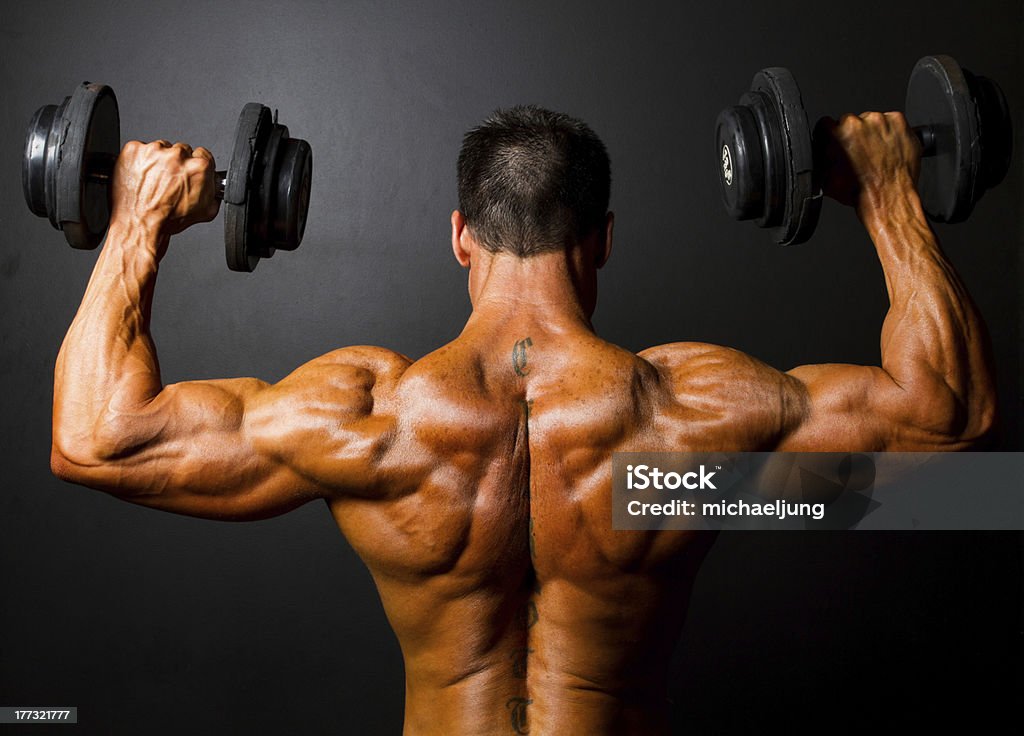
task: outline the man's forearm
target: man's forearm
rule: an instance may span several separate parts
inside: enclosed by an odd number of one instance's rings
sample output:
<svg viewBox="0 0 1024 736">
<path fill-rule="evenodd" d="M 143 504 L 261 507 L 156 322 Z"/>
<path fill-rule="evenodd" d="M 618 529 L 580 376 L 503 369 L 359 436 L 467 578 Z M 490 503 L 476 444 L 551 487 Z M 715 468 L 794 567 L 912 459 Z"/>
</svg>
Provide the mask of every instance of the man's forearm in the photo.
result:
<svg viewBox="0 0 1024 736">
<path fill-rule="evenodd" d="M 159 254 L 166 245 L 166 236 L 142 224 L 129 225 L 115 220 L 112 224 L 76 316 L 65 338 L 56 362 L 54 396 L 54 449 L 70 461 L 87 465 L 98 459 L 95 455 L 112 456 L 126 448 L 119 446 L 132 441 L 131 432 L 124 431 L 134 412 L 159 393 L 161 384 L 155 349 L 149 335 L 150 312 Z"/>
<path fill-rule="evenodd" d="M 861 208 L 860 214 L 876 246 L 885 276 L 890 305 L 881 334 L 882 367 L 907 393 L 908 403 L 926 423 L 947 424 L 952 433 L 966 440 L 978 439 L 993 423 L 995 407 L 994 385 L 987 338 L 982 320 L 951 264 L 944 257 L 921 209 L 919 198 L 909 183 L 888 190 Z"/>
</svg>

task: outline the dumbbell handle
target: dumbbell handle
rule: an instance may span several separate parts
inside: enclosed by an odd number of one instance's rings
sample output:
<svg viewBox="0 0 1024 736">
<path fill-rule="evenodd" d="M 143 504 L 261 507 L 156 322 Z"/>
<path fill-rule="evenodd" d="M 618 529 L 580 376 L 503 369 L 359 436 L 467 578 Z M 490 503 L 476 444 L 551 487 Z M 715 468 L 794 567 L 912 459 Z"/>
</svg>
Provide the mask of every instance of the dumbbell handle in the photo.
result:
<svg viewBox="0 0 1024 736">
<path fill-rule="evenodd" d="M 922 157 L 933 156 L 936 151 L 936 130 L 934 125 L 921 125 L 911 128 L 912 133 L 917 137 L 922 147 Z"/>
<path fill-rule="evenodd" d="M 922 156 L 930 156 L 935 154 L 935 130 L 933 125 L 922 125 L 912 128 L 913 133 L 917 136 L 922 146 Z"/>
<path fill-rule="evenodd" d="M 105 155 L 94 155 L 87 160 L 85 169 L 89 172 L 86 176 L 87 181 L 103 184 L 109 184 L 116 157 Z M 217 170 L 214 175 L 215 185 L 215 198 L 223 201 L 226 184 L 227 170 Z"/>
</svg>

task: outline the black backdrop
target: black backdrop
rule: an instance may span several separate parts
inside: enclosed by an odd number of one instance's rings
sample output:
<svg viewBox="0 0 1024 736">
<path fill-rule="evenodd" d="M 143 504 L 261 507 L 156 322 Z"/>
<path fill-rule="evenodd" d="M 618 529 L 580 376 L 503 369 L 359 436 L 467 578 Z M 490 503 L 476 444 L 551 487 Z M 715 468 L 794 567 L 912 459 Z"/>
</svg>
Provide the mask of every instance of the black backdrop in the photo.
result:
<svg viewBox="0 0 1024 736">
<path fill-rule="evenodd" d="M 219 220 L 176 238 L 160 272 L 153 327 L 166 380 L 244 375 L 276 380 L 300 363 L 342 344 L 377 343 L 417 357 L 456 335 L 469 309 L 463 273 L 448 253 L 448 214 L 455 205 L 454 165 L 462 132 L 497 106 L 531 101 L 586 118 L 607 143 L 613 161 L 616 251 L 602 278 L 596 325 L 603 335 L 633 350 L 678 339 L 730 344 L 781 368 L 822 361 L 876 362 L 886 295 L 874 252 L 852 213 L 829 202 L 812 243 L 780 249 L 752 226 L 729 221 L 718 200 L 712 137 L 715 114 L 736 99 L 760 66 L 789 65 L 801 83 L 810 115 L 900 107 L 911 65 L 924 54 L 948 53 L 1002 83 L 1017 121 L 1022 121 L 1020 2 L 703 3 L 698 7 L 588 3 L 378 2 L 3 3 L 0 15 L 0 173 L 0 364 L 3 464 L 0 498 L 0 705 L 77 705 L 85 733 L 398 733 L 403 696 L 400 654 L 367 574 L 318 504 L 266 523 L 235 525 L 162 515 L 57 481 L 48 472 L 52 367 L 96 255 L 68 250 L 61 235 L 26 210 L 18 181 L 24 126 L 38 105 L 57 102 L 84 78 L 113 85 L 121 103 L 122 139 L 166 137 L 206 145 L 226 163 L 236 116 L 246 100 L 264 101 L 314 147 L 315 173 L 309 224 L 301 250 L 264 262 L 252 276 L 225 269 Z M 723 536 L 702 571 L 672 675 L 678 732 L 742 733 L 775 721 L 820 727 L 865 721 L 946 724 L 951 715 L 982 717 L 1020 705 L 1023 555 L 1020 534 L 735 534 Z M 1006 450 L 1020 451 L 1021 156 L 1004 184 L 984 198 L 969 223 L 936 229 L 988 321 L 997 353 Z"/>
</svg>

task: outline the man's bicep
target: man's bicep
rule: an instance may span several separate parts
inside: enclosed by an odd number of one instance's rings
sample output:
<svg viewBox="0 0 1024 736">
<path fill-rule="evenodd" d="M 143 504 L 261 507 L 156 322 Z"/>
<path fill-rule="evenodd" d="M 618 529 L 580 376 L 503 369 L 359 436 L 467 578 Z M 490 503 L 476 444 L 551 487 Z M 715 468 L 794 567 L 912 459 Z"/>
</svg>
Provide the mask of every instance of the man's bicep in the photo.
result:
<svg viewBox="0 0 1024 736">
<path fill-rule="evenodd" d="M 943 378 L 917 365 L 901 366 L 906 374 L 915 376 L 913 384 L 902 384 L 881 367 L 840 364 L 806 365 L 784 373 L 740 351 L 707 344 L 679 343 L 656 347 L 640 354 L 667 376 L 679 405 L 699 410 L 695 420 L 707 424 L 707 417 L 717 417 L 723 433 L 719 443 L 725 448 L 818 452 L 921 451 L 964 449 L 971 443 L 957 431 L 962 406 Z"/>
<path fill-rule="evenodd" d="M 846 365 L 823 365 L 805 366 L 783 372 L 740 351 L 719 346 L 693 343 L 666 345 L 646 352 L 660 364 L 669 367 L 675 390 L 683 405 L 702 407 L 711 414 L 722 418 L 723 447 L 756 450 L 808 451 L 835 451 L 875 449 L 883 439 L 880 419 L 871 413 L 872 399 L 898 386 L 880 369 Z"/>
<path fill-rule="evenodd" d="M 176 481 L 159 501 L 185 513 L 226 518 L 262 518 L 283 513 L 316 498 L 371 494 L 377 483 L 379 461 L 386 456 L 395 421 L 387 408 L 394 384 L 407 362 L 375 348 L 346 348 L 310 361 L 273 386 L 254 381 L 215 381 L 181 385 L 182 398 L 172 416 L 184 425 L 172 434 L 185 443 L 182 460 L 175 469 Z M 197 394 L 194 402 L 185 398 L 189 392 Z"/>
<path fill-rule="evenodd" d="M 65 479 L 103 490 L 129 501 L 163 510 L 205 518 L 238 519 L 264 518 L 282 513 L 318 496 L 318 489 L 258 446 L 247 429 L 247 415 L 273 387 L 252 378 L 185 382 L 166 386 L 146 405 L 111 410 L 99 424 L 89 448 L 55 462 L 55 470 Z"/>
<path fill-rule="evenodd" d="M 55 443 L 53 470 L 66 480 L 97 488 L 137 503 L 187 515 L 227 519 L 256 519 L 281 514 L 315 498 L 372 492 L 377 481 L 376 467 L 393 433 L 394 418 L 384 409 L 398 378 L 410 362 L 404 357 L 376 348 L 346 348 L 310 361 L 273 386 L 254 379 L 194 381 L 169 385 L 143 406 L 123 407 L 108 413 L 87 442 L 70 442 Z"/>
<path fill-rule="evenodd" d="M 927 443 L 927 432 L 915 428 L 911 418 L 914 409 L 907 404 L 911 399 L 891 375 L 880 367 L 840 364 L 804 365 L 786 373 L 805 394 L 806 412 L 783 438 L 778 449 L 784 451 L 832 452 L 883 451 L 898 447 L 902 442 Z"/>
</svg>

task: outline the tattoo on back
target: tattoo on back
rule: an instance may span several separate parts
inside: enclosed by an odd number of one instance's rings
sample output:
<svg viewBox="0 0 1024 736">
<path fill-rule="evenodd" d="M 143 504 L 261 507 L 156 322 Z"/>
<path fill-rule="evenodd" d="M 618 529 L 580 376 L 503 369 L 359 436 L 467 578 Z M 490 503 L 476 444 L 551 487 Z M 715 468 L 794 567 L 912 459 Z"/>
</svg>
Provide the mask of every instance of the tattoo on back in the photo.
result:
<svg viewBox="0 0 1024 736">
<path fill-rule="evenodd" d="M 527 361 L 527 354 L 526 349 L 532 346 L 532 341 L 530 336 L 516 342 L 512 352 L 512 359 L 513 367 L 517 376 L 526 376 L 529 372 L 526 367 Z"/>
<path fill-rule="evenodd" d="M 526 614 L 526 628 L 529 629 L 537 623 L 539 619 L 539 615 L 536 602 L 532 601 L 527 601 L 525 612 Z"/>
<path fill-rule="evenodd" d="M 531 562 L 535 562 L 536 557 L 536 553 L 534 529 L 534 522 L 531 517 L 528 522 L 528 545 Z"/>
<path fill-rule="evenodd" d="M 535 651 L 527 647 L 514 650 L 509 657 L 512 663 L 512 676 L 518 679 L 525 679 L 527 675 L 527 670 L 528 656 Z"/>
<path fill-rule="evenodd" d="M 520 697 L 516 697 L 506 701 L 506 707 L 510 712 L 510 718 L 513 732 L 520 735 L 529 734 L 529 729 L 527 717 L 527 706 L 533 703 L 534 700 Z"/>
</svg>

